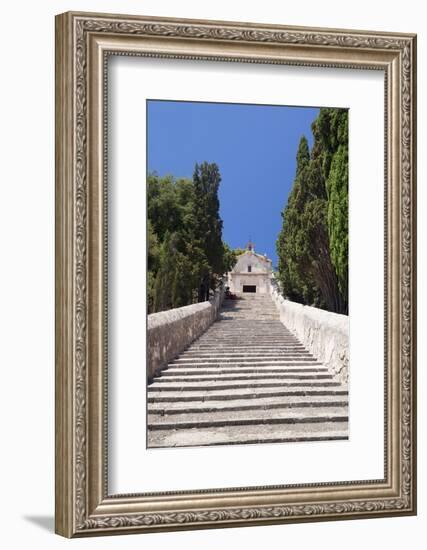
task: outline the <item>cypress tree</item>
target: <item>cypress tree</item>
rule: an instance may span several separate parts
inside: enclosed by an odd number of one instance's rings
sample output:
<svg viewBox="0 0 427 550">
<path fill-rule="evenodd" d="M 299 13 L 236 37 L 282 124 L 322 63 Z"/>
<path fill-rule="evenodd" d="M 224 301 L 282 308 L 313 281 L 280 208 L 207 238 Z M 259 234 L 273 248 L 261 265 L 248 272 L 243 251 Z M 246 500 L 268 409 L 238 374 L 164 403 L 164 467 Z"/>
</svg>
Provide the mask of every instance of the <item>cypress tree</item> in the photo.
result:
<svg viewBox="0 0 427 550">
<path fill-rule="evenodd" d="M 224 249 L 222 241 L 222 222 L 219 212 L 219 201 L 218 192 L 221 178 L 218 166 L 214 163 L 203 162 L 200 166 L 196 163 L 193 176 L 194 192 L 194 212 L 195 226 L 194 231 L 196 244 L 200 249 L 206 261 L 200 262 L 199 287 L 198 300 L 203 301 L 209 298 L 209 289 L 214 288 L 218 277 L 224 272 Z"/>
<path fill-rule="evenodd" d="M 306 138 L 302 137 L 298 148 L 295 180 L 282 215 L 282 228 L 276 243 L 279 260 L 278 275 L 284 295 L 290 299 L 302 303 L 316 306 L 340 313 L 348 313 L 348 125 L 348 112 L 343 109 L 321 109 L 312 126 L 314 144 L 310 155 Z"/>
</svg>

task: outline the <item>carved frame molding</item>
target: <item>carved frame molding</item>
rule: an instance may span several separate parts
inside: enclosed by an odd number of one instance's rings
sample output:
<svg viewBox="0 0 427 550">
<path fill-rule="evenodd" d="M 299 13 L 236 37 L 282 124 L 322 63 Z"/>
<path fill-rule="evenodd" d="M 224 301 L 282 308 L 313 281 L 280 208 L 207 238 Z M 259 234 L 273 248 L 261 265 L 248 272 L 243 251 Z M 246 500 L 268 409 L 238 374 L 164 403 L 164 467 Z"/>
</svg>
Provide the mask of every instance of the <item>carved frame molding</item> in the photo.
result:
<svg viewBox="0 0 427 550">
<path fill-rule="evenodd" d="M 56 532 L 67 537 L 152 531 L 415 514 L 416 507 L 416 371 L 415 294 L 416 290 L 415 179 L 416 39 L 414 35 L 323 29 L 312 29 L 225 22 L 182 20 L 69 12 L 56 18 L 56 436 Z M 385 71 L 385 150 L 387 207 L 385 212 L 387 261 L 386 332 L 386 420 L 385 479 L 360 482 L 312 484 L 296 486 L 245 488 L 108 496 L 106 442 L 107 436 L 105 306 L 105 266 L 106 96 L 106 60 L 109 55 L 133 55 L 253 63 L 280 63 L 322 67 L 366 68 Z"/>
</svg>

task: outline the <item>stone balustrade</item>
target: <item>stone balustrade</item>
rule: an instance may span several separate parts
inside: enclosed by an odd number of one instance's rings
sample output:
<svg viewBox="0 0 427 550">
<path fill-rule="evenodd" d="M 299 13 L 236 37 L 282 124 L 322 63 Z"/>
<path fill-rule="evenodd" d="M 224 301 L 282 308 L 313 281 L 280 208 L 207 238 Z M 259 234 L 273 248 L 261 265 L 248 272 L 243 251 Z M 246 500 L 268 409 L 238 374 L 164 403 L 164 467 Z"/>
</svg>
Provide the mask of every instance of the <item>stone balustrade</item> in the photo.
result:
<svg viewBox="0 0 427 550">
<path fill-rule="evenodd" d="M 281 322 L 298 337 L 307 349 L 335 375 L 337 379 L 343 382 L 348 382 L 349 353 L 349 316 L 338 314 L 313 307 L 307 306 L 284 299 L 278 291 L 277 286 L 273 279 L 271 287 L 271 295 L 280 315 Z"/>
<path fill-rule="evenodd" d="M 183 351 L 196 339 L 207 330 L 212 323 L 217 319 L 224 297 L 224 289 L 222 285 L 210 300 L 174 309 L 148 315 L 147 344 L 147 378 L 150 382 L 153 377 L 166 367 L 168 363 Z"/>
</svg>

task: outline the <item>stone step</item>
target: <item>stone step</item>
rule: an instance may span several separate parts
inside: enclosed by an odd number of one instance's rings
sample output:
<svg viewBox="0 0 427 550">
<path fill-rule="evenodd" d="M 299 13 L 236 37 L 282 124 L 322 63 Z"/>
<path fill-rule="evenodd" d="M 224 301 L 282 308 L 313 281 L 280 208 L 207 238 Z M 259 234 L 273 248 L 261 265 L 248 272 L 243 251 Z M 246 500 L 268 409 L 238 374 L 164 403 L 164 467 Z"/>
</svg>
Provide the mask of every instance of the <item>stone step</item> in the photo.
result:
<svg viewBox="0 0 427 550">
<path fill-rule="evenodd" d="M 270 320 L 254 319 L 249 319 L 245 320 L 241 319 L 232 319 L 228 317 L 215 322 L 208 330 L 216 329 L 225 330 L 229 329 L 234 330 L 266 330 L 270 328 L 272 329 L 279 330 L 292 334 L 281 322 L 279 319 Z"/>
<path fill-rule="evenodd" d="M 252 300 L 248 301 L 244 300 L 231 300 L 223 303 L 221 311 L 233 310 L 248 309 L 256 309 L 265 308 L 277 310 L 276 306 L 271 301 L 269 302 L 266 300 Z"/>
<path fill-rule="evenodd" d="M 250 300 L 225 300 L 222 306 L 223 308 L 232 307 L 230 308 L 237 307 L 249 307 L 253 306 L 254 307 L 266 305 L 264 306 L 269 307 L 275 307 L 273 302 L 271 300 L 255 299 Z"/>
<path fill-rule="evenodd" d="M 294 334 L 286 329 L 282 323 L 278 320 L 266 322 L 268 321 L 257 320 L 252 323 L 252 320 L 246 320 L 239 319 L 235 320 L 222 320 L 218 321 L 209 327 L 208 331 L 227 331 L 244 333 L 249 331 L 266 333 L 270 330 L 280 333 L 286 334 L 290 336 L 294 336 Z"/>
<path fill-rule="evenodd" d="M 278 335 L 290 337 L 295 337 L 295 335 L 286 331 L 282 329 L 278 326 L 271 327 L 263 326 L 255 327 L 257 326 L 241 326 L 243 323 L 239 323 L 241 327 L 227 326 L 217 327 L 214 325 L 207 330 L 207 334 L 213 334 L 215 333 L 223 335 L 224 334 L 234 334 L 244 336 L 244 335 L 253 334 L 257 336 L 268 335 Z"/>
<path fill-rule="evenodd" d="M 259 312 L 251 312 L 250 314 L 246 314 L 242 312 L 239 313 L 233 312 L 226 313 L 228 320 L 233 321 L 239 321 L 243 322 L 248 321 L 279 321 L 280 318 L 278 314 L 272 315 L 274 314 L 262 314 Z M 224 319 L 224 317 L 221 318 Z"/>
<path fill-rule="evenodd" d="M 253 343 L 241 344 L 237 346 L 231 346 L 220 342 L 208 344 L 195 343 L 190 346 L 187 350 L 198 351 L 196 350 L 205 351 L 217 350 L 222 351 L 233 350 L 238 351 L 245 350 L 252 351 L 272 351 L 281 350 L 285 351 L 290 350 L 304 350 L 306 349 L 303 345 L 298 343 L 286 344 L 282 344 L 277 346 L 273 346 L 269 344 L 265 344 L 261 343 L 257 344 Z"/>
<path fill-rule="evenodd" d="M 331 440 L 348 439 L 348 392 L 346 387 L 334 379 L 334 375 L 307 350 L 298 338 L 281 323 L 279 314 L 269 295 L 244 296 L 238 300 L 225 302 L 218 320 L 200 337 L 174 360 L 168 366 L 148 387 L 147 396 L 148 422 L 148 447 L 194 446 Z"/>
<path fill-rule="evenodd" d="M 266 331 L 270 329 L 290 334 L 294 334 L 283 325 L 279 319 L 272 319 L 268 320 L 264 319 L 234 319 L 229 316 L 226 318 L 220 319 L 210 326 L 207 330 L 237 330 L 242 331 L 249 330 L 256 331 L 254 330 Z"/>
<path fill-rule="evenodd" d="M 262 340 L 265 338 L 278 338 L 280 339 L 285 338 L 292 341 L 297 339 L 294 335 L 288 334 L 284 332 L 277 331 L 249 331 L 245 330 L 241 331 L 233 331 L 229 330 L 222 332 L 215 330 L 209 330 L 200 338 L 205 338 L 206 336 L 222 338 L 224 337 L 229 338 L 246 338 L 252 336 L 259 338 Z"/>
<path fill-rule="evenodd" d="M 262 370 L 272 368 L 281 368 L 285 369 L 290 368 L 299 368 L 304 369 L 317 368 L 321 368 L 324 364 L 313 362 L 292 361 L 272 362 L 259 362 L 231 363 L 219 362 L 182 363 L 170 363 L 165 370 L 174 369 L 206 369 L 204 368 L 213 369 L 226 369 L 233 368 L 238 370 L 250 368 L 257 370 Z"/>
<path fill-rule="evenodd" d="M 255 362 L 259 361 L 263 362 L 292 361 L 295 359 L 299 361 L 305 359 L 307 360 L 303 362 L 309 362 L 316 359 L 311 354 L 305 353 L 298 354 L 292 353 L 279 353 L 275 354 L 271 353 L 267 354 L 260 353 L 254 354 L 223 354 L 214 353 L 205 355 L 197 354 L 190 354 L 186 355 L 182 354 L 173 362 L 180 363 L 202 363 L 211 361 L 216 362 Z"/>
<path fill-rule="evenodd" d="M 261 357 L 278 355 L 278 357 L 289 356 L 299 356 L 304 357 L 308 355 L 312 356 L 313 355 L 304 348 L 301 349 L 297 348 L 294 349 L 290 348 L 279 348 L 270 347 L 263 349 L 254 349 L 247 347 L 246 349 L 233 347 L 221 348 L 212 347 L 208 349 L 205 348 L 201 349 L 197 349 L 189 348 L 177 357 L 182 357 L 185 352 L 186 357 L 196 356 L 207 357 L 217 357 L 243 355 L 251 357 L 261 356 Z"/>
<path fill-rule="evenodd" d="M 260 309 L 248 308 L 239 308 L 238 310 L 234 309 L 228 309 L 222 310 L 222 315 L 231 318 L 235 318 L 250 319 L 254 320 L 259 319 L 269 319 L 276 320 L 280 319 L 279 311 L 275 310 L 265 310 L 264 308 Z"/>
<path fill-rule="evenodd" d="M 239 308 L 243 307 L 247 308 L 254 307 L 252 308 L 259 307 L 263 307 L 263 306 L 271 308 L 271 307 L 275 307 L 274 303 L 270 300 L 259 300 L 256 299 L 252 300 L 225 300 L 223 303 L 222 308 Z"/>
<path fill-rule="evenodd" d="M 277 309 L 263 307 L 263 304 L 256 304 L 256 307 L 245 306 L 231 307 L 222 308 L 221 313 L 225 315 L 241 315 L 243 316 L 258 315 L 266 317 L 267 316 L 274 316 L 275 318 L 279 318 L 279 313 Z"/>
<path fill-rule="evenodd" d="M 246 342 L 251 342 L 255 338 L 259 343 L 280 342 L 301 343 L 293 336 L 288 336 L 285 334 L 274 334 L 270 333 L 263 336 L 259 334 L 249 334 L 245 333 L 240 336 L 233 334 L 215 334 L 210 332 L 206 332 L 206 333 L 198 339 L 202 342 L 206 340 L 212 340 L 218 342 L 225 342 L 232 340 L 236 342 L 240 342 L 242 345 Z"/>
<path fill-rule="evenodd" d="M 170 362 L 185 363 L 192 362 L 201 363 L 213 361 L 218 362 L 225 360 L 236 363 L 255 362 L 265 363 L 273 360 L 286 363 L 295 360 L 308 363 L 316 361 L 316 358 L 311 354 L 307 352 L 294 351 L 284 352 L 267 351 L 263 352 L 234 353 L 233 350 L 218 353 L 214 350 L 211 352 L 200 354 L 196 353 L 192 354 L 180 354 Z"/>
<path fill-rule="evenodd" d="M 229 311 L 217 320 L 212 326 L 218 328 L 236 327 L 239 328 L 254 328 L 258 326 L 260 329 L 269 327 L 280 328 L 289 331 L 287 327 L 281 323 L 280 318 L 268 319 L 233 319 L 231 315 L 232 312 Z"/>
<path fill-rule="evenodd" d="M 280 312 L 273 306 L 261 302 L 256 304 L 255 302 L 252 304 L 238 304 L 237 306 L 231 305 L 227 305 L 221 309 L 221 313 L 227 312 L 225 313 L 234 312 L 238 313 L 243 312 L 256 312 L 276 314 L 276 315 Z"/>
<path fill-rule="evenodd" d="M 259 321 L 264 320 L 278 320 L 280 319 L 279 315 L 268 314 L 268 315 L 257 312 L 251 312 L 250 316 L 249 314 L 240 313 L 238 314 L 234 312 L 227 313 L 227 318 L 231 320 L 237 320 L 241 321 L 250 320 L 255 320 Z"/>
<path fill-rule="evenodd" d="M 254 328 L 240 330 L 228 329 L 221 329 L 221 333 L 216 329 L 209 329 L 202 337 L 202 338 L 206 335 L 213 335 L 218 334 L 222 336 L 227 335 L 243 338 L 247 336 L 255 336 L 261 338 L 269 336 L 286 337 L 290 339 L 296 339 L 295 335 L 279 330 L 275 328 L 270 330 L 267 328 L 261 328 L 258 330 Z"/>
<path fill-rule="evenodd" d="M 263 310 L 264 308 L 263 304 L 253 304 L 253 307 L 240 305 L 237 307 L 232 308 L 228 307 L 227 306 L 226 310 L 221 310 L 219 314 L 223 313 L 227 314 L 233 311 L 240 311 L 245 310 L 245 311 L 257 309 L 258 310 Z M 265 306 L 271 309 L 269 305 Z"/>
<path fill-rule="evenodd" d="M 307 352 L 305 348 L 291 347 L 276 347 L 272 346 L 258 347 L 257 348 L 248 346 L 246 347 L 239 347 L 239 348 L 232 346 L 212 346 L 210 347 L 194 347 L 188 348 L 184 353 L 190 352 L 195 354 L 199 352 L 203 354 L 211 354 L 218 353 L 222 354 L 227 353 L 257 353 L 270 354 L 287 352 L 291 352 L 298 353 Z"/>
<path fill-rule="evenodd" d="M 347 422 L 332 422 L 331 423 L 279 424 L 266 424 L 249 426 L 243 431 L 241 426 L 234 426 L 173 430 L 148 430 L 148 444 L 149 448 L 168 447 L 178 447 L 216 445 L 245 444 L 274 443 L 342 440 L 348 440 Z"/>
<path fill-rule="evenodd" d="M 236 359 L 243 358 L 241 359 L 250 358 L 268 358 L 272 357 L 279 358 L 296 357 L 294 356 L 303 357 L 313 357 L 313 355 L 305 350 L 277 350 L 266 352 L 268 351 L 245 351 L 247 352 L 225 351 L 217 350 L 213 352 L 204 352 L 190 349 L 180 354 L 179 358 L 182 359 L 198 358 L 202 359 L 206 358 L 219 359 L 225 358 Z"/>
<path fill-rule="evenodd" d="M 181 356 L 169 363 L 169 365 L 187 365 L 196 364 L 206 366 L 211 365 L 215 365 L 219 366 L 225 364 L 231 363 L 229 364 L 244 366 L 258 364 L 262 365 L 264 364 L 279 363 L 284 365 L 297 363 L 314 363 L 318 364 L 316 358 L 297 355 L 290 356 L 262 356 L 262 358 L 256 358 L 244 360 L 238 360 L 231 358 L 214 358 L 216 357 L 199 359 L 195 358 L 181 358 Z"/>
<path fill-rule="evenodd" d="M 264 330 L 270 329 L 279 330 L 292 334 L 290 330 L 281 323 L 280 319 L 262 320 L 264 319 L 234 319 L 229 316 L 225 318 L 220 319 L 210 326 L 208 330 L 218 329 L 219 330 L 257 330 L 255 329 Z"/>
<path fill-rule="evenodd" d="M 204 340 L 200 340 L 197 344 L 199 346 L 210 346 L 210 349 L 222 349 L 229 350 L 234 348 L 238 350 L 244 348 L 250 351 L 261 343 L 255 344 L 253 340 L 246 342 L 243 340 L 218 340 L 214 338 Z M 268 347 L 273 350 L 285 348 L 292 348 L 298 350 L 302 350 L 306 348 L 299 346 L 297 342 L 291 342 L 287 340 L 263 340 L 261 345 L 265 348 Z M 190 345 L 186 350 L 193 349 Z"/>
<path fill-rule="evenodd" d="M 280 320 L 280 316 L 278 312 L 270 312 L 263 310 L 246 310 L 242 309 L 238 311 L 234 310 L 222 311 L 222 319 L 227 319 L 231 321 L 235 320 L 262 321 L 266 321 L 277 322 Z"/>
<path fill-rule="evenodd" d="M 279 317 L 279 312 L 276 307 L 272 307 L 268 304 L 258 303 L 254 303 L 252 304 L 239 304 L 238 306 L 232 307 L 228 306 L 222 309 L 221 313 L 225 315 L 235 314 L 237 315 L 242 314 L 246 314 L 248 315 L 256 313 L 258 314 L 273 315 L 277 318 Z"/>
<path fill-rule="evenodd" d="M 228 304 L 220 310 L 223 313 L 234 312 L 238 313 L 243 311 L 246 312 L 252 312 L 256 311 L 265 312 L 270 312 L 278 314 L 279 313 L 276 307 L 274 305 L 272 308 L 271 304 L 261 302 L 257 303 L 255 302 L 246 304 L 242 303 L 238 304 Z"/>
<path fill-rule="evenodd" d="M 172 391 L 165 392 L 153 391 L 147 393 L 147 403 L 165 403 L 201 401 L 223 401 L 255 399 L 262 399 L 274 397 L 278 397 L 282 398 L 286 397 L 295 396 L 311 397 L 316 396 L 331 396 L 348 397 L 348 391 L 341 387 L 337 388 L 333 387 L 325 388 L 310 388 L 298 386 L 291 388 L 281 388 L 277 389 L 265 388 L 240 388 L 232 390 L 217 390 L 213 391 L 200 390 L 183 392 L 179 390 L 174 392 Z"/>
<path fill-rule="evenodd" d="M 225 319 L 227 320 L 230 312 L 233 311 L 232 309 L 228 308 L 226 312 L 225 313 Z M 244 308 L 237 309 L 235 308 L 234 307 L 234 311 L 242 311 Z M 251 322 L 254 323 L 256 322 L 256 319 L 251 319 Z M 223 311 L 221 311 L 220 314 L 225 312 Z M 262 309 L 260 306 L 258 309 Z M 273 321 L 276 322 L 277 324 L 277 321 Z M 246 309 L 245 311 L 247 311 Z"/>
<path fill-rule="evenodd" d="M 278 312 L 276 306 L 272 302 L 264 301 L 259 301 L 253 300 L 249 302 L 241 301 L 228 301 L 224 303 L 221 309 L 222 311 L 227 310 L 236 310 L 247 309 L 249 310 L 262 309 L 260 308 Z"/>
<path fill-rule="evenodd" d="M 207 333 L 216 333 L 220 334 L 229 333 L 242 334 L 240 335 L 251 334 L 261 335 L 264 334 L 266 335 L 271 334 L 278 334 L 287 336 L 291 337 L 295 337 L 295 335 L 284 329 L 283 324 L 281 328 L 280 323 L 276 325 L 272 326 L 263 325 L 259 324 L 259 326 L 256 325 L 250 326 L 244 323 L 240 320 L 238 324 L 234 325 L 229 324 L 229 325 L 216 326 L 216 323 L 210 327 L 207 331 Z M 220 321 L 217 325 L 221 325 L 225 321 Z"/>
<path fill-rule="evenodd" d="M 227 332 L 234 332 L 243 334 L 250 332 L 263 333 L 265 334 L 272 331 L 290 336 L 294 336 L 294 334 L 286 330 L 284 326 L 278 320 L 273 322 L 267 322 L 260 320 L 253 324 L 252 321 L 237 319 L 227 321 L 223 320 L 219 321 L 211 326 L 208 330 L 210 332 L 222 331 Z"/>
<path fill-rule="evenodd" d="M 257 319 L 259 318 L 237 319 L 233 318 L 233 312 L 227 311 L 228 312 L 223 312 L 216 322 L 211 326 L 218 328 L 236 327 L 239 328 L 254 328 L 258 325 L 260 329 L 269 327 L 280 328 L 284 330 L 290 330 L 280 321 L 280 317 L 275 317 L 272 319 Z"/>
<path fill-rule="evenodd" d="M 272 379 L 289 380 L 302 380 L 306 381 L 311 380 L 333 380 L 333 375 L 328 373 L 327 374 L 323 373 L 317 374 L 312 373 L 306 374 L 272 373 L 259 374 L 261 373 L 249 374 L 245 373 L 241 374 L 227 374 L 221 373 L 202 375 L 204 374 L 196 374 L 182 375 L 178 376 L 175 374 L 168 375 L 166 370 L 160 377 L 153 378 L 155 383 L 180 382 L 226 381 L 235 380 L 239 380 L 243 381 L 250 380 L 268 380 Z"/>
<path fill-rule="evenodd" d="M 148 425 L 150 430 L 176 430 L 192 428 L 198 429 L 203 428 L 234 426 L 246 426 L 262 424 L 298 424 L 313 423 L 348 422 L 347 407 L 339 407 L 335 408 L 320 408 L 313 411 L 310 409 L 300 409 L 281 411 L 276 411 L 272 417 L 271 411 L 242 411 L 234 413 L 219 413 L 208 415 L 208 419 L 205 415 L 187 414 L 183 414 L 178 417 L 168 418 L 169 417 L 148 416 Z"/>
<path fill-rule="evenodd" d="M 290 338 L 295 338 L 295 335 L 292 334 L 280 329 L 280 327 L 245 327 L 239 328 L 239 329 L 231 327 L 221 327 L 221 329 L 214 325 L 209 329 L 207 330 L 206 334 L 210 334 L 229 335 L 227 334 L 233 335 L 233 334 L 242 336 L 249 335 L 263 336 L 274 335 L 286 336 Z"/>
<path fill-rule="evenodd" d="M 290 334 L 293 334 L 278 320 L 269 321 L 255 320 L 241 320 L 243 319 L 233 320 L 229 319 L 227 320 L 221 320 L 216 322 L 207 329 L 211 331 L 215 330 L 220 331 L 238 331 L 242 332 L 247 331 L 267 331 L 270 329 L 279 332 Z"/>
<path fill-rule="evenodd" d="M 194 382 L 190 381 L 186 382 L 161 382 L 157 379 L 148 386 L 148 392 L 185 392 L 199 390 L 199 391 L 212 390 L 210 391 L 256 388 L 307 388 L 322 387 L 320 388 L 340 387 L 341 383 L 333 381 L 319 381 L 315 380 L 307 381 L 292 381 L 286 382 L 281 379 L 277 378 L 263 382 L 255 380 L 239 381 L 216 381 Z"/>
<path fill-rule="evenodd" d="M 213 343 L 207 344 L 199 343 L 190 345 L 186 350 L 202 351 L 209 352 L 214 350 L 225 351 L 231 350 L 240 351 L 274 351 L 278 350 L 281 351 L 294 350 L 298 351 L 307 349 L 301 344 L 257 344 L 248 342 L 246 345 L 242 343 L 233 345 L 221 343 Z"/>
<path fill-rule="evenodd" d="M 224 305 L 231 304 L 242 304 L 254 302 L 260 302 L 269 304 L 273 303 L 270 296 L 262 295 L 258 295 L 255 293 L 251 295 L 245 294 L 247 295 L 240 296 L 236 299 L 225 299 L 223 303 Z"/>
<path fill-rule="evenodd" d="M 253 304 L 253 307 L 258 307 L 264 305 L 268 307 L 272 306 L 276 307 L 272 300 L 259 300 L 261 301 L 253 300 L 225 300 L 223 303 L 222 307 L 248 307 Z"/>
<path fill-rule="evenodd" d="M 184 366 L 176 366 L 168 368 L 161 372 L 161 376 L 167 375 L 202 374 L 216 374 L 220 375 L 225 374 L 240 374 L 244 373 L 253 374 L 280 373 L 328 373 L 328 368 L 321 366 L 314 368 L 311 366 L 294 367 L 280 366 L 271 367 L 267 366 L 259 367 L 210 367 L 188 368 Z"/>
<path fill-rule="evenodd" d="M 241 320 L 239 321 L 240 327 L 228 326 L 217 327 L 216 324 L 212 325 L 201 337 L 202 338 L 207 335 L 230 336 L 240 337 L 253 336 L 259 337 L 261 338 L 270 336 L 285 337 L 292 339 L 297 339 L 295 334 L 289 332 L 278 326 L 271 327 L 265 326 L 243 326 Z M 223 320 L 218 323 L 221 324 Z"/>
<path fill-rule="evenodd" d="M 249 330 L 256 330 L 265 331 L 269 329 L 280 331 L 287 333 L 292 334 L 280 321 L 279 319 L 270 320 L 254 319 L 232 319 L 229 316 L 214 323 L 208 330 L 238 330 L 242 331 Z"/>
<path fill-rule="evenodd" d="M 258 334 L 242 334 L 241 336 L 233 334 L 215 334 L 207 332 L 199 338 L 200 342 L 205 342 L 207 339 L 217 343 L 226 343 L 231 340 L 237 342 L 243 345 L 247 342 L 257 341 L 259 343 L 267 344 L 271 342 L 288 343 L 293 344 L 302 343 L 294 337 L 283 335 L 266 334 L 265 336 Z"/>
<path fill-rule="evenodd" d="M 265 337 L 270 337 L 287 338 L 293 340 L 297 340 L 296 336 L 293 334 L 275 327 L 268 328 L 264 327 L 257 329 L 256 327 L 239 330 L 230 327 L 228 328 L 221 328 L 221 332 L 216 328 L 209 329 L 204 335 L 213 335 L 217 334 L 220 336 L 226 336 L 239 338 L 243 338 L 247 336 L 254 336 L 258 337 L 262 339 Z"/>
<path fill-rule="evenodd" d="M 233 320 L 222 320 L 213 324 L 208 330 L 211 331 L 238 331 L 242 332 L 249 331 L 264 331 L 272 330 L 290 335 L 292 334 L 279 320 L 269 321 L 270 322 L 259 320 L 241 320 L 243 319 Z"/>
<path fill-rule="evenodd" d="M 251 331 L 253 332 L 260 331 L 265 333 L 270 330 L 290 335 L 295 335 L 285 327 L 281 322 L 279 318 L 267 320 L 265 319 L 239 319 L 227 317 L 227 319 L 220 319 L 210 326 L 207 330 L 210 331 L 229 331 L 244 332 Z"/>
<path fill-rule="evenodd" d="M 196 347 L 191 345 L 185 349 L 188 351 L 199 351 L 210 352 L 216 350 L 220 352 L 226 352 L 230 351 L 237 352 L 246 351 L 250 352 L 263 351 L 294 351 L 299 354 L 302 351 L 306 351 L 306 348 L 296 343 L 292 342 L 277 341 L 275 342 L 267 342 L 262 341 L 256 345 L 248 342 L 247 344 L 242 340 L 238 342 L 232 341 L 229 342 L 223 341 L 220 345 L 217 340 L 207 340 L 202 342 L 198 342 Z"/>
<path fill-rule="evenodd" d="M 221 309 L 220 314 L 227 318 L 232 314 L 236 313 L 237 314 L 241 312 L 249 313 L 254 311 L 259 312 L 263 312 L 265 311 L 277 314 L 279 314 L 278 310 L 274 306 L 273 309 L 270 305 L 261 303 L 257 304 L 253 303 L 255 304 L 250 304 L 246 305 L 240 304 L 238 306 L 232 307 L 227 306 L 226 308 Z"/>
<path fill-rule="evenodd" d="M 208 346 L 213 347 L 229 347 L 233 346 L 239 348 L 243 348 L 290 347 L 304 348 L 303 344 L 295 338 L 281 337 L 273 337 L 269 336 L 264 338 L 256 335 L 250 337 L 250 338 L 245 337 L 237 338 L 239 337 L 218 338 L 213 335 L 207 334 L 192 343 L 191 346 L 198 347 L 204 347 Z"/>
<path fill-rule="evenodd" d="M 279 398 L 263 397 L 252 399 L 237 399 L 230 402 L 229 400 L 219 401 L 214 400 L 210 401 L 175 402 L 158 404 L 159 403 L 150 403 L 148 407 L 148 413 L 152 415 L 171 415 L 185 413 L 211 413 L 233 411 L 241 411 L 287 409 L 296 407 L 300 408 L 307 407 L 348 407 L 348 401 L 345 396 L 327 395 L 313 395 L 308 398 L 305 396 L 294 396 L 283 396 Z"/>
<path fill-rule="evenodd" d="M 210 345 L 216 347 L 220 342 L 223 346 L 230 347 L 241 347 L 247 345 L 248 349 L 252 344 L 254 347 L 254 340 L 256 340 L 258 345 L 269 346 L 274 348 L 281 347 L 287 347 L 299 344 L 297 341 L 284 338 L 261 338 L 254 336 L 248 339 L 244 338 L 239 339 L 235 338 L 227 338 L 219 339 L 215 337 L 207 336 L 207 337 L 199 340 L 197 345 Z"/>
</svg>

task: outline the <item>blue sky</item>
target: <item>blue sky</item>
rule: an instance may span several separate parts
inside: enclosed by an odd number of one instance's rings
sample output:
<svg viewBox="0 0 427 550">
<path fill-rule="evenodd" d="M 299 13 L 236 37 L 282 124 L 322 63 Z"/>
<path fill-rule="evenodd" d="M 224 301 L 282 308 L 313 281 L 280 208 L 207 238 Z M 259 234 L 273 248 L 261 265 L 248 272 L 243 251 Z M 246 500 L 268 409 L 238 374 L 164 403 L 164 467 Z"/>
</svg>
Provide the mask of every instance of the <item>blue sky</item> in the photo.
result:
<svg viewBox="0 0 427 550">
<path fill-rule="evenodd" d="M 281 212 L 285 204 L 295 176 L 297 148 L 302 135 L 306 136 L 311 148 L 312 144 L 311 124 L 319 112 L 319 108 L 233 104 L 206 103 L 151 100 L 147 101 L 148 128 L 148 172 L 155 171 L 160 175 L 172 174 L 176 177 L 192 177 L 195 162 L 217 162 L 222 178 L 220 189 L 220 212 L 223 222 L 223 240 L 233 248 L 245 246 L 250 237 L 254 243 L 256 252 L 269 255 L 276 267 L 277 259 L 275 244 L 281 225 Z"/>
</svg>

